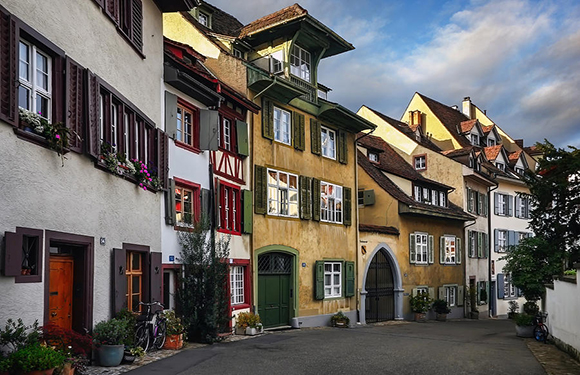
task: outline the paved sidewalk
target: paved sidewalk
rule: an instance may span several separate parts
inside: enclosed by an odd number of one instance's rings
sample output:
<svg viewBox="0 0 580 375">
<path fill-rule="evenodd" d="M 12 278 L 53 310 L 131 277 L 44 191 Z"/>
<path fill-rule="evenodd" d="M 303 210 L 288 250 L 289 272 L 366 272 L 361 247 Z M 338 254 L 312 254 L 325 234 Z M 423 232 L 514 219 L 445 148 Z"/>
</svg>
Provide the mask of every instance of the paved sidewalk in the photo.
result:
<svg viewBox="0 0 580 375">
<path fill-rule="evenodd" d="M 579 363 L 566 353 L 560 350 L 554 344 L 544 344 L 532 339 L 525 339 L 527 345 L 530 350 L 543 367 L 548 375 L 576 375 L 580 374 L 580 363 Z"/>
</svg>

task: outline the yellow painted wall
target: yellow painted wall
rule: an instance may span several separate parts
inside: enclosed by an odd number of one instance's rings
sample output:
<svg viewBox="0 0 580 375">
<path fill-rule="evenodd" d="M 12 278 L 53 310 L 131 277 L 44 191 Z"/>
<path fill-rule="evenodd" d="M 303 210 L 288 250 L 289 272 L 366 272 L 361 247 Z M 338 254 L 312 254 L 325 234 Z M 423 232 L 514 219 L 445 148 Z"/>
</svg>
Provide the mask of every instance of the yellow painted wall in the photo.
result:
<svg viewBox="0 0 580 375">
<path fill-rule="evenodd" d="M 320 300 L 314 300 L 315 261 L 327 259 L 338 259 L 348 261 L 355 261 L 357 243 L 355 165 L 354 134 L 348 134 L 348 163 L 344 165 L 335 160 L 312 154 L 310 139 L 310 115 L 301 112 L 305 117 L 305 132 L 306 138 L 305 151 L 299 151 L 289 146 L 263 138 L 260 125 L 255 126 L 253 134 L 253 158 L 254 164 L 310 177 L 352 188 L 352 225 L 334 224 L 274 216 L 254 214 L 253 250 L 270 245 L 283 245 L 296 249 L 299 253 L 299 264 L 306 263 L 306 267 L 300 266 L 298 271 L 299 285 L 298 315 L 305 316 L 333 313 L 339 310 L 347 311 L 356 309 L 356 297 Z M 297 111 L 295 108 L 275 102 L 275 106 L 291 111 Z M 254 124 L 261 124 L 261 113 L 253 118 Z M 255 287 L 257 284 L 257 275 L 254 275 Z M 327 127 L 334 128 L 331 124 L 323 123 Z M 262 98 L 257 98 L 255 102 L 260 103 Z M 253 302 L 257 304 L 257 293 Z"/>
</svg>

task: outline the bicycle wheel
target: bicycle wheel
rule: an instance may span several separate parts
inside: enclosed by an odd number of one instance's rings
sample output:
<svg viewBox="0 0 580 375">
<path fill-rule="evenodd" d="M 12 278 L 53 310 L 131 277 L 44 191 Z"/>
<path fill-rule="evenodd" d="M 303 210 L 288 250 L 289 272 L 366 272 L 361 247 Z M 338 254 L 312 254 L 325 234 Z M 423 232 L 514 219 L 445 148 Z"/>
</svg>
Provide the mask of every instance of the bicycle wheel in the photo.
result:
<svg viewBox="0 0 580 375">
<path fill-rule="evenodd" d="M 165 320 L 158 320 L 155 328 L 154 329 L 154 339 L 153 346 L 157 349 L 161 349 L 163 346 L 166 340 L 166 324 Z"/>
<path fill-rule="evenodd" d="M 534 329 L 534 337 L 537 341 L 545 343 L 547 339 L 548 334 L 547 329 L 545 325 L 540 325 L 542 326 L 536 326 Z"/>
<path fill-rule="evenodd" d="M 147 326 L 143 324 L 142 324 L 137 327 L 137 328 L 135 332 L 135 346 L 143 348 L 145 352 L 147 352 L 149 348 L 150 343 L 150 339 L 148 331 Z"/>
</svg>

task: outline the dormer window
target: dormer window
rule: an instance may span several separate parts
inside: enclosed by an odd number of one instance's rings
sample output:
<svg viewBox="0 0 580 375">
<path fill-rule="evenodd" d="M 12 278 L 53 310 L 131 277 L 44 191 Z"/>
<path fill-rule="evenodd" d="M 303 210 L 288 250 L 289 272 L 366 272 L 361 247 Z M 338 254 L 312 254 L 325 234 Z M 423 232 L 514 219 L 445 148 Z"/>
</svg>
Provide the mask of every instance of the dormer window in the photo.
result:
<svg viewBox="0 0 580 375">
<path fill-rule="evenodd" d="M 490 147 L 495 146 L 496 144 L 496 143 L 495 139 L 487 139 L 487 146 Z"/>
<path fill-rule="evenodd" d="M 479 146 L 479 135 L 477 134 L 472 134 L 470 135 L 471 139 L 471 144 L 475 146 Z"/>
<path fill-rule="evenodd" d="M 290 61 L 290 70 L 291 74 L 304 80 L 310 82 L 311 62 L 311 56 L 309 52 L 302 48 L 296 45 L 294 45 L 291 52 Z"/>
<path fill-rule="evenodd" d="M 234 48 L 233 49 L 233 55 L 238 58 L 243 59 L 243 52 L 238 49 Z"/>
<path fill-rule="evenodd" d="M 369 152 L 368 155 L 368 159 L 373 162 L 378 162 L 379 160 L 378 155 L 377 153 Z"/>
<path fill-rule="evenodd" d="M 515 171 L 516 173 L 523 176 L 524 174 L 524 169 L 517 167 L 516 166 Z"/>
<path fill-rule="evenodd" d="M 481 171 L 481 164 L 479 160 L 476 160 L 474 166 L 474 170 L 477 171 Z"/>
<path fill-rule="evenodd" d="M 470 168 L 474 168 L 474 161 L 473 157 L 470 156 L 469 159 L 469 166 Z"/>
<path fill-rule="evenodd" d="M 204 12 L 200 11 L 198 13 L 198 22 L 204 26 L 209 28 L 210 26 L 210 15 Z"/>
<path fill-rule="evenodd" d="M 503 171 L 505 171 L 505 166 L 504 164 L 500 162 L 497 162 L 495 163 L 497 168 Z"/>
<path fill-rule="evenodd" d="M 414 168 L 417 170 L 425 170 L 426 168 L 426 155 L 417 155 L 419 156 L 414 156 Z"/>
</svg>

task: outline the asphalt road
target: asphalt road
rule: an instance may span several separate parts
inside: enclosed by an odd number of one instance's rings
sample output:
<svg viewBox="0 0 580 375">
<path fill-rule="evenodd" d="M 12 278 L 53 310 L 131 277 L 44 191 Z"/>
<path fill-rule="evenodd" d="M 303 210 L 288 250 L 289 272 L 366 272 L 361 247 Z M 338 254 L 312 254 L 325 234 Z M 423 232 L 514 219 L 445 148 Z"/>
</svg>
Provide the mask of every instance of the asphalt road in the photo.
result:
<svg viewBox="0 0 580 375">
<path fill-rule="evenodd" d="M 330 328 L 293 330 L 269 333 L 257 338 L 187 350 L 176 355 L 142 367 L 128 373 L 132 375 L 161 374 L 313 374 L 424 374 L 435 375 L 482 374 L 533 375 L 546 373 L 521 339 L 516 337 L 512 321 L 498 320 L 486 320 L 474 321 L 462 320 L 445 322 L 405 323 L 390 325 L 371 325 L 348 329 Z"/>
</svg>

